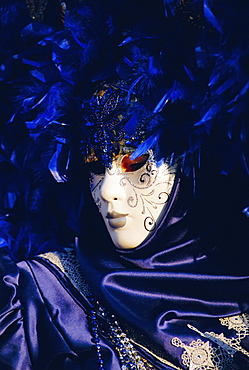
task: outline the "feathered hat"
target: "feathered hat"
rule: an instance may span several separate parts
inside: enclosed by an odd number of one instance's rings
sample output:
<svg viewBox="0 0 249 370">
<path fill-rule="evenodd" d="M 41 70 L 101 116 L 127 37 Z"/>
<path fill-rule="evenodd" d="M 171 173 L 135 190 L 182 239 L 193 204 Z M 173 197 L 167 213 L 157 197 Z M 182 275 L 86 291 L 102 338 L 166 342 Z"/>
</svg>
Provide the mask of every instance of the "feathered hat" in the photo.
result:
<svg viewBox="0 0 249 370">
<path fill-rule="evenodd" d="M 33 253 L 38 248 L 46 250 L 56 243 L 60 234 L 60 225 L 68 222 L 71 206 L 58 195 L 56 182 L 63 182 L 60 192 L 70 194 L 70 188 L 81 181 L 82 163 L 89 158 L 98 158 L 108 167 L 112 157 L 124 146 L 134 148 L 133 158 L 153 148 L 157 161 L 163 158 L 180 159 L 181 170 L 192 177 L 194 169 L 210 158 L 215 160 L 220 173 L 227 174 L 235 171 L 243 176 L 248 176 L 248 102 L 249 98 L 248 65 L 249 46 L 247 29 L 248 7 L 242 2 L 206 0 L 191 0 L 121 1 L 109 0 L 104 2 L 96 0 L 46 2 L 42 18 L 38 10 L 31 7 L 24 9 L 24 2 L 13 1 L 5 5 L 7 38 L 17 40 L 14 49 L 6 48 L 2 79 L 6 93 L 2 98 L 3 121 L 1 129 L 2 157 L 2 172 L 12 177 L 12 181 L 6 181 L 1 188 L 3 230 L 7 230 L 2 241 L 6 243 L 6 233 L 14 239 L 11 245 L 28 244 Z M 47 221 L 46 241 L 42 240 L 40 229 L 32 223 L 33 213 Z M 13 10 L 17 3 L 22 9 L 22 21 L 14 36 L 11 25 L 14 20 Z M 44 199 L 52 200 L 54 192 L 58 201 L 66 216 L 61 220 L 60 212 L 48 206 Z M 82 199 L 80 194 L 77 200 L 79 207 L 75 212 L 79 215 Z M 17 230 L 13 235 L 13 229 L 13 224 Z"/>
</svg>

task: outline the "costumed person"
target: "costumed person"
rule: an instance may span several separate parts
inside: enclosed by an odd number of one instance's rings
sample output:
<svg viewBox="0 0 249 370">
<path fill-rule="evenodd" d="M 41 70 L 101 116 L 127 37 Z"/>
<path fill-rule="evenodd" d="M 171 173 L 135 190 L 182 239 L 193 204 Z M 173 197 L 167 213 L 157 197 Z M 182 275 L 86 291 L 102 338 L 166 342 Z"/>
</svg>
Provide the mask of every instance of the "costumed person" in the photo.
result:
<svg viewBox="0 0 249 370">
<path fill-rule="evenodd" d="M 243 370 L 249 368 L 249 284 L 247 251 L 249 238 L 248 217 L 248 66 L 248 37 L 244 31 L 248 10 L 244 4 L 202 1 L 159 1 L 148 2 L 84 1 L 52 2 L 63 16 L 46 22 L 40 11 L 34 12 L 34 2 L 26 1 L 31 18 L 38 14 L 34 22 L 23 21 L 19 44 L 8 52 L 4 64 L 2 82 L 8 91 L 1 130 L 1 216 L 0 361 L 1 369 L 168 370 Z M 38 2 L 45 12 L 48 2 Z M 8 3 L 3 14 L 9 14 Z"/>
</svg>

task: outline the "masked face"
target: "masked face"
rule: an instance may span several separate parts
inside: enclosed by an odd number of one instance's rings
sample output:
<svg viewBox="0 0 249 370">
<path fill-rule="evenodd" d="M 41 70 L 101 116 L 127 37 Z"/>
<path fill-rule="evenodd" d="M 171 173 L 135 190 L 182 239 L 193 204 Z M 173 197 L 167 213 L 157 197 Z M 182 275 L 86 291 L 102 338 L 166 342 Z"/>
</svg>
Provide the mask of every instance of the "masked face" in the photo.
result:
<svg viewBox="0 0 249 370">
<path fill-rule="evenodd" d="M 153 154 L 151 150 L 149 153 L 141 156 L 134 160 L 130 160 L 130 155 L 122 155 L 113 160 L 111 168 L 102 170 L 99 168 L 97 163 L 93 164 L 91 175 L 91 192 L 95 203 L 98 207 L 113 242 L 116 247 L 122 249 L 130 249 L 139 246 L 149 235 L 155 231 L 166 204 L 174 183 L 175 173 L 165 162 L 158 167 L 153 159 Z"/>
</svg>

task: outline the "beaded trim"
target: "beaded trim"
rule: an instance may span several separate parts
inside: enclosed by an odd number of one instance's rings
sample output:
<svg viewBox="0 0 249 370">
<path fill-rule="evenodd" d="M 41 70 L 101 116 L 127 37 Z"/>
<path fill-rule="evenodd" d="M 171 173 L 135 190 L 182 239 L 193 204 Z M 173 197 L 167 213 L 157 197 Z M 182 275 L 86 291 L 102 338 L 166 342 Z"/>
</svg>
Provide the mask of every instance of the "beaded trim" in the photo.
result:
<svg viewBox="0 0 249 370">
<path fill-rule="evenodd" d="M 121 370 L 156 370 L 148 361 L 143 358 L 138 354 L 130 340 L 127 336 L 122 330 L 119 324 L 114 315 L 110 315 L 94 298 L 92 294 L 90 294 L 89 299 L 91 303 L 91 314 L 90 318 L 91 322 L 91 328 L 93 339 L 92 339 L 96 347 L 96 351 L 99 364 L 99 370 L 104 370 L 104 366 L 101 353 L 101 348 L 99 344 L 100 339 L 98 334 L 100 327 L 98 320 L 98 316 L 101 316 L 104 321 L 108 326 L 107 333 L 109 338 L 114 345 L 116 350 L 118 354 L 121 365 Z"/>
</svg>

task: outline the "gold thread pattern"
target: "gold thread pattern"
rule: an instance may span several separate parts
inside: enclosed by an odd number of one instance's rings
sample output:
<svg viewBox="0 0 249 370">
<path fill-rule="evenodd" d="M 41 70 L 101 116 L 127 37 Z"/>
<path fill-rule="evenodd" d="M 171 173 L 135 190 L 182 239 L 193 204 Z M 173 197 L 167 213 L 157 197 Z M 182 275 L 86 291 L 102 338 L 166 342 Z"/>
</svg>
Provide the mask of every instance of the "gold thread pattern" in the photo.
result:
<svg viewBox="0 0 249 370">
<path fill-rule="evenodd" d="M 234 362 L 232 357 L 223 348 L 219 347 L 212 347 L 209 341 L 204 342 L 200 339 L 194 340 L 188 346 L 179 339 L 180 338 L 174 337 L 171 342 L 175 347 L 180 347 L 184 349 L 184 351 L 181 356 L 182 364 L 190 370 L 236 370 L 238 369 Z"/>
</svg>

